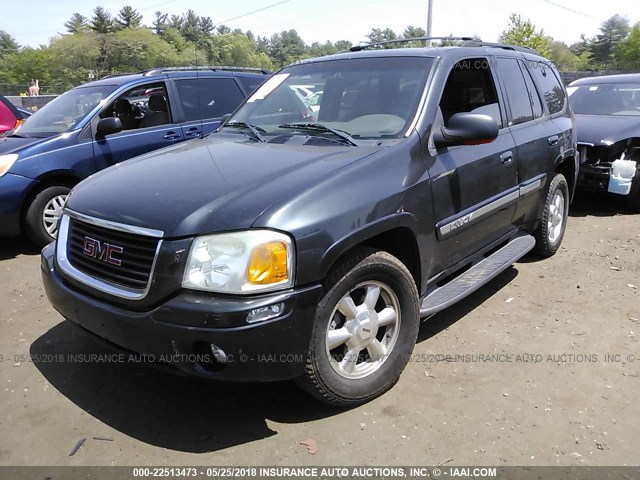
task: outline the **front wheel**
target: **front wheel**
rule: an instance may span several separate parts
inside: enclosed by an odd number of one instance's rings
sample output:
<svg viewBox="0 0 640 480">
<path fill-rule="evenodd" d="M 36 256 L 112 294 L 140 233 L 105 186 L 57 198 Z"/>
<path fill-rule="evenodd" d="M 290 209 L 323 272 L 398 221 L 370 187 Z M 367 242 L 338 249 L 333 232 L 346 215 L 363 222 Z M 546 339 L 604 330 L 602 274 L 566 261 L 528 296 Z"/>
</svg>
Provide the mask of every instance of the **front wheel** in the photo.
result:
<svg viewBox="0 0 640 480">
<path fill-rule="evenodd" d="M 549 187 L 545 203 L 542 219 L 534 235 L 536 242 L 534 252 L 543 257 L 549 257 L 555 254 L 559 248 L 565 232 L 567 223 L 569 206 L 569 190 L 567 182 L 565 178 L 562 174 L 556 174 L 551 181 Z"/>
<path fill-rule="evenodd" d="M 66 199 L 71 189 L 65 186 L 52 186 L 44 189 L 35 196 L 28 208 L 25 218 L 25 228 L 27 236 L 31 242 L 38 246 L 42 247 L 54 240 L 56 237 L 58 229 L 58 225 Z"/>
<path fill-rule="evenodd" d="M 332 270 L 327 281 L 327 291 L 318 305 L 305 373 L 298 381 L 305 390 L 320 400 L 333 405 L 352 406 L 371 400 L 389 389 L 397 382 L 415 346 L 419 324 L 418 294 L 414 280 L 405 266 L 396 258 L 388 253 L 371 249 L 358 249 Z"/>
</svg>

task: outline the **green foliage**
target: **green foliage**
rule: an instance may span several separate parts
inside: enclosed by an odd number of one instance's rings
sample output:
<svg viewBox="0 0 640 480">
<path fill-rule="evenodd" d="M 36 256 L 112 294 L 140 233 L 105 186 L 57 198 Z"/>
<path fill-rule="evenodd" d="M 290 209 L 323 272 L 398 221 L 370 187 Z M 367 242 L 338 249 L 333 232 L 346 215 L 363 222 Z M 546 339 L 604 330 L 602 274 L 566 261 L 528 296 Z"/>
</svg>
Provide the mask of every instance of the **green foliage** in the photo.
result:
<svg viewBox="0 0 640 480">
<path fill-rule="evenodd" d="M 98 5 L 93 11 L 93 16 L 90 22 L 90 28 L 97 33 L 105 34 L 114 31 L 114 23 L 111 14 L 102 7 Z"/>
<path fill-rule="evenodd" d="M 349 49 L 352 45 L 348 40 L 317 42 L 307 46 L 296 30 L 281 31 L 267 38 L 224 25 L 216 26 L 210 17 L 201 17 L 191 9 L 180 15 L 170 15 L 157 10 L 151 28 L 142 27 L 142 15 L 133 6 L 125 6 L 119 10 L 115 18 L 101 5 L 94 9 L 90 20 L 76 12 L 64 25 L 69 33 L 52 39 L 50 45 L 37 48 L 21 48 L 9 33 L 0 30 L 0 93 L 17 93 L 25 89 L 32 78 L 39 78 L 42 93 L 58 93 L 85 82 L 99 78 L 109 73 L 129 72 L 162 66 L 215 65 L 232 65 L 275 69 L 305 58 L 329 55 Z M 602 23 L 600 35 L 590 39 L 582 35 L 579 41 L 570 46 L 546 36 L 530 22 L 513 13 L 506 28 L 500 37 L 501 42 L 530 47 L 551 58 L 561 70 L 589 70 L 611 66 L 640 70 L 640 24 L 630 27 L 627 18 L 616 15 Z M 373 42 L 426 36 L 423 28 L 409 25 L 399 34 L 388 28 L 373 28 L 366 37 Z M 384 48 L 413 47 L 424 47 L 423 40 L 402 44 L 388 44 Z M 452 39 L 433 43 L 443 46 L 460 44 Z"/>
<path fill-rule="evenodd" d="M 26 92 L 29 82 L 33 79 L 38 79 L 41 89 L 40 94 L 55 93 L 59 93 L 55 87 L 51 85 L 52 75 L 50 66 L 52 62 L 50 49 L 46 48 L 42 49 L 35 49 L 27 47 L 23 49 L 18 53 L 10 53 L 3 58 L 4 68 L 0 68 L 0 89 L 8 94 L 17 94 Z"/>
<path fill-rule="evenodd" d="M 537 51 L 543 56 L 549 58 L 551 51 L 549 47 L 548 39 L 544 34 L 544 30 L 537 31 L 534 24 L 529 20 L 522 20 L 521 16 L 514 13 L 510 15 L 507 30 L 503 31 L 499 38 L 500 42 L 519 46 L 532 48 Z"/>
<path fill-rule="evenodd" d="M 634 25 L 625 41 L 620 44 L 619 48 L 620 58 L 623 62 L 624 67 L 630 70 L 640 70 L 640 22 Z"/>
<path fill-rule="evenodd" d="M 72 34 L 80 33 L 87 30 L 88 27 L 87 18 L 80 14 L 76 12 L 72 16 L 64 25 L 68 32 Z"/>
<path fill-rule="evenodd" d="M 137 28 L 141 26 L 142 19 L 142 15 L 138 11 L 132 7 L 127 5 L 120 10 L 116 19 L 115 23 L 118 29 L 129 28 Z"/>
<path fill-rule="evenodd" d="M 126 28 L 115 33 L 110 40 L 108 63 L 111 68 L 117 66 L 117 72 L 135 72 L 159 66 L 175 65 L 180 61 L 175 48 L 145 28 Z"/>
<path fill-rule="evenodd" d="M 565 43 L 551 39 L 548 39 L 548 44 L 550 51 L 550 58 L 559 70 L 564 71 L 570 71 L 574 70 L 576 65 L 579 61 L 578 57 Z"/>
<path fill-rule="evenodd" d="M 403 32 L 400 36 L 400 38 L 410 38 L 423 37 L 427 35 L 425 31 L 422 27 L 407 26 Z M 425 41 L 412 41 L 407 43 L 399 44 L 394 45 L 397 46 L 401 46 L 411 48 L 419 48 L 425 46 Z"/>
<path fill-rule="evenodd" d="M 275 66 L 280 67 L 293 62 L 306 58 L 305 53 L 306 45 L 299 35 L 296 30 L 289 30 L 274 34 L 269 40 L 267 47 L 268 55 L 272 60 Z"/>
<path fill-rule="evenodd" d="M 373 28 L 370 33 L 365 36 L 373 43 L 377 42 L 381 42 L 390 40 L 394 40 L 398 38 L 397 34 L 393 30 L 389 28 L 381 29 L 377 28 Z M 384 48 L 397 48 L 398 44 L 390 44 L 382 46 Z"/>
<path fill-rule="evenodd" d="M 166 27 L 161 37 L 163 40 L 173 46 L 175 50 L 179 53 L 183 52 L 185 50 L 194 48 L 193 44 L 187 41 L 182 35 L 179 30 L 172 27 Z"/>
<path fill-rule="evenodd" d="M 160 11 L 155 11 L 155 18 L 152 25 L 156 34 L 160 35 L 163 34 L 168 25 L 167 24 L 168 14 L 164 13 Z"/>
<path fill-rule="evenodd" d="M 52 41 L 49 49 L 51 56 L 50 72 L 58 84 L 62 87 L 61 91 L 68 89 L 90 80 L 92 75 L 96 78 L 98 77 L 97 66 L 101 56 L 101 41 L 99 35 L 92 31 L 69 35 L 64 35 Z"/>
<path fill-rule="evenodd" d="M 7 55 L 17 53 L 20 47 L 20 46 L 12 36 L 8 33 L 3 30 L 0 30 L 0 59 L 4 58 Z"/>
<path fill-rule="evenodd" d="M 606 68 L 613 66 L 620 59 L 619 50 L 620 44 L 625 40 L 629 33 L 630 28 L 628 19 L 617 14 L 604 21 L 600 28 L 600 34 L 590 43 L 589 50 L 592 57 L 595 62 L 601 64 Z"/>
<path fill-rule="evenodd" d="M 211 42 L 210 53 L 211 63 L 215 65 L 230 65 L 265 68 L 269 69 L 273 68 L 272 62 L 266 54 L 256 52 L 253 42 L 244 34 L 234 34 L 229 33 L 212 37 Z"/>
</svg>

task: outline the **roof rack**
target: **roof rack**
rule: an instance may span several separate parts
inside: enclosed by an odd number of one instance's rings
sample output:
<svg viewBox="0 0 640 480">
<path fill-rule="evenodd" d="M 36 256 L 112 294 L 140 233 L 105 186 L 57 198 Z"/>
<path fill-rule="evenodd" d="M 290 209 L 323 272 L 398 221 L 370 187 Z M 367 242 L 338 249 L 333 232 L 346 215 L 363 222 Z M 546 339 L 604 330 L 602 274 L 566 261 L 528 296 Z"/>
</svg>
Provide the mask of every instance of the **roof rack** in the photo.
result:
<svg viewBox="0 0 640 480">
<path fill-rule="evenodd" d="M 541 55 L 540 53 L 533 48 L 499 43 L 485 42 L 478 40 L 471 39 L 462 44 L 462 47 L 485 47 L 500 48 L 500 49 L 516 51 Z"/>
<path fill-rule="evenodd" d="M 423 37 L 401 38 L 402 39 L 387 40 L 358 45 L 350 47 L 348 51 L 353 52 L 361 51 L 366 49 L 372 47 L 394 43 L 407 43 L 413 41 L 441 40 L 462 41 L 468 42 L 473 41 L 481 41 L 470 37 L 453 37 L 449 36 L 443 37 L 429 37 L 425 36 Z"/>
<path fill-rule="evenodd" d="M 268 69 L 251 67 L 229 66 L 208 66 L 191 66 L 169 67 L 162 67 L 146 70 L 141 73 L 145 76 L 149 76 L 167 72 L 184 71 L 191 71 L 195 70 L 202 71 L 230 71 L 243 72 L 260 73 L 266 75 L 270 75 L 274 72 Z"/>
</svg>

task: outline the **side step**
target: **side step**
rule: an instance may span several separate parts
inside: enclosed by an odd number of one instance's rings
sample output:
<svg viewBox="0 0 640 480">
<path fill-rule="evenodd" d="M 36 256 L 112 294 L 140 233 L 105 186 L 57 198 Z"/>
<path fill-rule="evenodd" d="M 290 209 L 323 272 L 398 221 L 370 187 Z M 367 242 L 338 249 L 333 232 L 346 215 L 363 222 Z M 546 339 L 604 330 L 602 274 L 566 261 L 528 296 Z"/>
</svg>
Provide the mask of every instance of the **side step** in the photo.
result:
<svg viewBox="0 0 640 480">
<path fill-rule="evenodd" d="M 506 245 L 447 284 L 435 290 L 422 300 L 420 317 L 426 317 L 434 314 L 452 305 L 475 291 L 490 281 L 535 247 L 535 238 L 529 234 L 512 240 Z"/>
</svg>

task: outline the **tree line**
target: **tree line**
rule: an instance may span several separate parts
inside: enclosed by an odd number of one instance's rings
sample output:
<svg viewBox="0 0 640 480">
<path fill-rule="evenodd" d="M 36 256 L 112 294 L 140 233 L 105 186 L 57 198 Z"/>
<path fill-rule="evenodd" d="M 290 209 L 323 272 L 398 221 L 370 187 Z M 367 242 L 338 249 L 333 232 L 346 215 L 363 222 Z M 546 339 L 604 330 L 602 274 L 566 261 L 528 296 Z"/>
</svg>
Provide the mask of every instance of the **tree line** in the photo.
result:
<svg viewBox="0 0 640 480">
<path fill-rule="evenodd" d="M 192 9 L 178 16 L 156 11 L 151 26 L 142 25 L 142 15 L 133 7 L 125 6 L 114 15 L 98 5 L 90 18 L 75 12 L 64 25 L 67 32 L 51 39 L 48 45 L 41 45 L 37 48 L 21 47 L 9 33 L 0 30 L 0 94 L 18 94 L 25 91 L 31 79 L 39 78 L 42 95 L 59 93 L 85 82 L 103 77 L 108 74 L 133 72 L 161 66 L 218 65 L 242 66 L 275 69 L 298 60 L 335 53 L 349 48 L 352 44 L 348 41 L 305 43 L 296 30 L 283 31 L 267 37 L 256 36 L 253 32 L 215 24 L 211 18 L 197 15 Z M 531 47 L 554 61 L 561 70 L 589 70 L 612 69 L 640 70 L 640 22 L 632 27 L 625 17 L 615 15 L 602 23 L 599 34 L 593 38 L 582 37 L 570 46 L 546 35 L 528 20 L 513 13 L 500 37 L 501 42 Z M 407 26 L 401 34 L 389 29 L 373 28 L 366 37 L 372 42 L 424 36 L 426 31 L 419 27 Z M 439 42 L 440 46 L 458 44 L 453 39 Z M 401 46 L 423 46 L 424 42 L 410 42 Z"/>
</svg>

